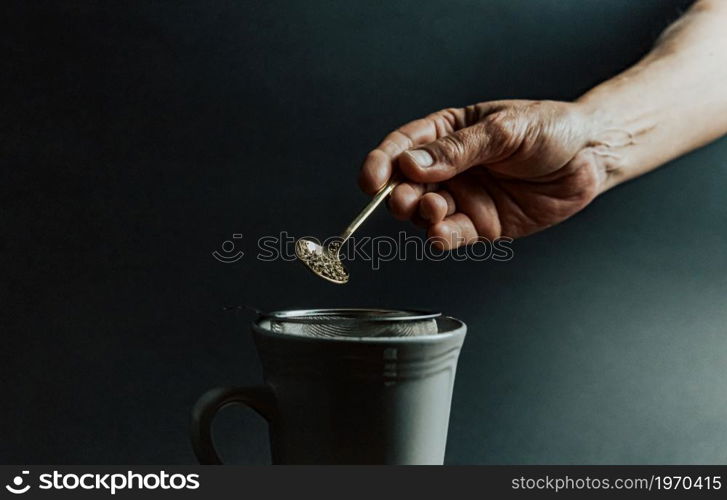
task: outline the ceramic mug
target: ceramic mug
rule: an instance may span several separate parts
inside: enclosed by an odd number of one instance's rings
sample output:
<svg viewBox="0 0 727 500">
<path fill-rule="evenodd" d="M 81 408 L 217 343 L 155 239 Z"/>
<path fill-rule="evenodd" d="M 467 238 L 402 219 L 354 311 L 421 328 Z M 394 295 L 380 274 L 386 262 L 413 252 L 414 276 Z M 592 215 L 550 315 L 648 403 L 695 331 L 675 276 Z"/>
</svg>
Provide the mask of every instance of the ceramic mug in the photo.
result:
<svg viewBox="0 0 727 500">
<path fill-rule="evenodd" d="M 221 464 L 212 439 L 212 422 L 217 412 L 227 405 L 238 404 L 250 407 L 268 421 L 273 464 L 443 464 L 453 387 L 459 353 L 465 337 L 466 325 L 457 319 L 435 315 L 437 333 L 419 336 L 399 337 L 334 336 L 314 337 L 275 332 L 270 315 L 261 317 L 252 324 L 254 339 L 262 362 L 265 385 L 255 387 L 210 389 L 200 398 L 193 409 L 191 437 L 196 456 L 202 464 Z M 374 316 L 382 311 L 360 309 L 355 311 L 366 317 Z M 324 310 L 327 314 L 342 310 Z"/>
</svg>

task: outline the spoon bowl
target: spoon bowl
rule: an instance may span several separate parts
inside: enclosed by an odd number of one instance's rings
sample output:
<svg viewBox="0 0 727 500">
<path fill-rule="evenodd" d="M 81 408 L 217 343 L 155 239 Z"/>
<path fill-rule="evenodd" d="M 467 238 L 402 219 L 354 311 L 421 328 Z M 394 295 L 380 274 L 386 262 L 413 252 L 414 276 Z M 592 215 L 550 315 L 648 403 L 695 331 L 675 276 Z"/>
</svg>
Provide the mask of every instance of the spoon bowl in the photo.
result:
<svg viewBox="0 0 727 500">
<path fill-rule="evenodd" d="M 356 230 L 373 212 L 376 208 L 392 191 L 398 183 L 397 179 L 392 177 L 386 185 L 380 190 L 337 239 L 327 245 L 322 245 L 313 239 L 302 238 L 296 241 L 295 249 L 296 255 L 301 262 L 316 275 L 336 284 L 346 284 L 349 280 L 349 274 L 343 265 L 340 258 L 340 250 Z"/>
<path fill-rule="evenodd" d="M 310 270 L 316 275 L 333 283 L 338 284 L 344 284 L 348 282 L 350 275 L 341 262 L 339 253 L 340 247 L 340 243 L 324 246 L 317 242 L 311 239 L 301 238 L 296 241 L 295 252 L 298 259 Z"/>
</svg>

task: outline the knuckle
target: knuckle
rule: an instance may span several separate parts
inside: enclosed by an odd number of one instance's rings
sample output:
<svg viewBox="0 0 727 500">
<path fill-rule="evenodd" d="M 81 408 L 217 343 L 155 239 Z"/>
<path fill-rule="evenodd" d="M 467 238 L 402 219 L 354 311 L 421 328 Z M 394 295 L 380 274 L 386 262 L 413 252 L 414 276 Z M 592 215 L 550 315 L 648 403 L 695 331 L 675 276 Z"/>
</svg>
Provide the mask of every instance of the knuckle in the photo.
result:
<svg viewBox="0 0 727 500">
<path fill-rule="evenodd" d="M 438 111 L 431 114 L 424 118 L 423 120 L 429 127 L 433 128 L 436 137 L 440 137 L 449 133 L 451 133 L 452 129 L 447 117 L 443 113 L 443 111 Z"/>
<path fill-rule="evenodd" d="M 438 121 L 443 121 L 449 129 L 453 129 L 458 128 L 459 122 L 460 122 L 459 118 L 460 112 L 455 108 L 447 108 L 435 113 L 435 115 Z"/>
<path fill-rule="evenodd" d="M 361 166 L 361 173 L 365 172 L 369 170 L 381 160 L 381 151 L 374 149 L 373 151 L 369 151 Z"/>
<path fill-rule="evenodd" d="M 363 165 L 364 168 L 369 167 L 373 164 L 380 162 L 385 154 L 380 150 L 376 149 L 369 152 L 366 156 Z"/>
<path fill-rule="evenodd" d="M 499 111 L 488 115 L 482 121 L 483 126 L 488 138 L 489 149 L 496 155 L 510 153 L 516 150 L 521 143 L 523 138 L 526 134 L 523 133 L 523 120 L 512 113 L 505 111 Z"/>
<path fill-rule="evenodd" d="M 465 156 L 467 148 L 465 142 L 457 135 L 448 135 L 443 137 L 437 141 L 437 149 L 436 153 L 438 161 L 451 165 L 458 162 L 458 160 Z"/>
<path fill-rule="evenodd" d="M 463 110 L 453 107 L 449 107 L 438 111 L 431 114 L 426 117 L 434 126 L 438 136 L 443 136 L 448 134 L 465 126 L 463 115 Z"/>
<path fill-rule="evenodd" d="M 400 128 L 391 134 L 396 146 L 397 152 L 400 152 L 411 148 L 414 146 L 414 142 L 410 134 Z"/>
<path fill-rule="evenodd" d="M 499 111 L 486 116 L 483 120 L 485 128 L 492 139 L 502 142 L 507 141 L 511 135 L 513 122 L 513 118 L 510 113 Z"/>
<path fill-rule="evenodd" d="M 403 147 L 399 143 L 398 139 L 399 135 L 398 132 L 392 132 L 380 144 L 377 149 L 381 154 L 383 156 L 394 156 L 402 151 Z"/>
</svg>

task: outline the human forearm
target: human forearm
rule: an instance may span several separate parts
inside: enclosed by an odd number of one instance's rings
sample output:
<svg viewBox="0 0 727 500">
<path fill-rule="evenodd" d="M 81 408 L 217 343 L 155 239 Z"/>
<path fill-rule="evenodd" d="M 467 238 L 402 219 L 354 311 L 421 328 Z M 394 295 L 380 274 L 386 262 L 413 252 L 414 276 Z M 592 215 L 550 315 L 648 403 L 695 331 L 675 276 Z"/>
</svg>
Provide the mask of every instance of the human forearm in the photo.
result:
<svg viewBox="0 0 727 500">
<path fill-rule="evenodd" d="M 707 143 L 727 133 L 727 0 L 698 1 L 678 22 L 665 31 L 652 51 L 638 63 L 623 73 L 605 82 L 583 95 L 577 102 L 590 117 L 593 127 L 591 143 L 597 158 L 608 174 L 603 190 L 642 174 L 678 156 Z"/>
</svg>

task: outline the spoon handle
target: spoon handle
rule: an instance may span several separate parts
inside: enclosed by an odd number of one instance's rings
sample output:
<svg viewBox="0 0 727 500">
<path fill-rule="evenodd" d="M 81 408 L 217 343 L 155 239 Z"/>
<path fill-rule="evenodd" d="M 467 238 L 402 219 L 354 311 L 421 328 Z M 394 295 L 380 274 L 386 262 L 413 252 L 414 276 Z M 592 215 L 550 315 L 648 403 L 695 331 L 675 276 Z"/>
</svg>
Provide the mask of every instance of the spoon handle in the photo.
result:
<svg viewBox="0 0 727 500">
<path fill-rule="evenodd" d="M 346 242 L 349 238 L 358 228 L 374 211 L 379 205 L 392 191 L 398 184 L 400 180 L 392 178 L 388 182 L 382 189 L 378 191 L 372 199 L 362 210 L 343 232 L 340 236 L 341 240 L 340 245 Z"/>
</svg>

